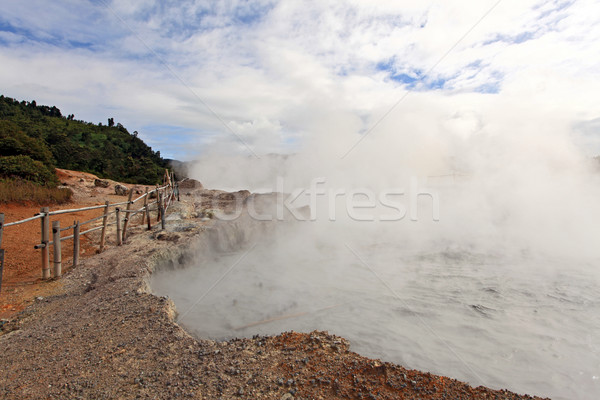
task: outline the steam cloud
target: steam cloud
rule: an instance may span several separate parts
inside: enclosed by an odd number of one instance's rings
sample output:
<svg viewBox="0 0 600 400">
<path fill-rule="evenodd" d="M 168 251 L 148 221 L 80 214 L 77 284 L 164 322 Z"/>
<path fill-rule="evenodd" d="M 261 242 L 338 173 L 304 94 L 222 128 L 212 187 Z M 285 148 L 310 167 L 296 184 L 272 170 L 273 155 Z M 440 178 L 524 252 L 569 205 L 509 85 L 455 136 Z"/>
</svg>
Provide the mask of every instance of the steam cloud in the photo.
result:
<svg viewBox="0 0 600 400">
<path fill-rule="evenodd" d="M 352 221 L 341 202 L 336 209 L 336 222 L 330 222 L 327 213 L 327 194 L 320 197 L 318 219 L 326 230 L 337 224 L 348 235 L 354 230 L 361 232 L 368 230 L 385 235 L 400 234 L 404 243 L 425 248 L 448 245 L 473 246 L 483 251 L 527 252 L 541 255 L 596 259 L 600 254 L 600 249 L 595 245 L 600 218 L 599 186 L 597 168 L 587 154 L 576 144 L 577 134 L 568 110 L 553 110 L 539 102 L 523 103 L 512 96 L 470 95 L 436 96 L 424 93 L 413 93 L 372 131 L 364 132 L 386 110 L 382 108 L 365 124 L 352 112 L 343 112 L 319 103 L 318 119 L 307 119 L 304 139 L 298 151 L 285 156 L 263 155 L 259 159 L 251 155 L 212 154 L 201 157 L 192 170 L 192 175 L 209 187 L 228 189 L 247 189 L 261 192 L 276 191 L 278 177 L 284 181 L 284 190 L 289 193 L 298 188 L 309 188 L 314 178 L 325 178 L 325 191 L 341 190 L 347 193 L 363 189 L 378 193 L 396 189 L 407 194 L 396 198 L 405 206 L 409 206 L 410 179 L 417 178 L 419 189 L 434 193 L 439 197 L 440 222 L 432 222 L 432 203 L 427 196 L 419 196 L 420 221 L 372 222 Z"/>
</svg>

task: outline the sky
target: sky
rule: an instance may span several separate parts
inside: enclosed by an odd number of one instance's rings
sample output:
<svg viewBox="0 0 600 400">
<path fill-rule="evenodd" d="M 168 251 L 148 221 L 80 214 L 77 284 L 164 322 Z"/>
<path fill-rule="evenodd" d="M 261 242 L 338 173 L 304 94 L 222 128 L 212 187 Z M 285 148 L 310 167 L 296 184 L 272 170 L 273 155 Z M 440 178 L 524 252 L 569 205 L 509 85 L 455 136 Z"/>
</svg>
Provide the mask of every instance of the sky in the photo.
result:
<svg viewBox="0 0 600 400">
<path fill-rule="evenodd" d="M 600 154 L 600 3 L 593 0 L 539 1 L 535 0 L 429 1 L 252 1 L 58 0 L 53 2 L 4 0 L 0 17 L 0 92 L 6 96 L 59 107 L 64 115 L 75 114 L 75 118 L 98 123 L 112 117 L 168 158 L 191 160 L 216 152 L 241 154 L 258 158 L 268 154 L 296 153 L 309 145 L 331 147 L 339 158 L 360 152 L 365 138 L 378 135 L 387 121 L 396 121 L 405 129 L 429 128 L 460 141 L 469 141 L 481 134 L 500 134 L 511 129 L 494 122 L 509 118 L 515 126 L 541 131 L 533 141 L 544 141 L 545 128 L 561 127 L 561 134 L 588 156 Z"/>
</svg>

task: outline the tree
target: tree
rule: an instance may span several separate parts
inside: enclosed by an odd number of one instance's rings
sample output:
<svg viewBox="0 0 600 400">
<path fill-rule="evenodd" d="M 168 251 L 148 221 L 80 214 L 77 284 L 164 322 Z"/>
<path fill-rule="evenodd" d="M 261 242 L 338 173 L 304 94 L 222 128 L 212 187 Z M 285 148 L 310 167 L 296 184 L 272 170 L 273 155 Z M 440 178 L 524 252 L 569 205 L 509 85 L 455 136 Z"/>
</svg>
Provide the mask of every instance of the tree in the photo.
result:
<svg viewBox="0 0 600 400">
<path fill-rule="evenodd" d="M 91 138 L 91 133 L 87 130 L 86 130 L 82 132 L 81 139 L 84 143 L 89 143 L 89 142 Z"/>
<path fill-rule="evenodd" d="M 39 161 L 51 171 L 56 167 L 60 168 L 75 169 L 96 174 L 102 177 L 134 183 L 153 184 L 159 182 L 167 164 L 160 156 L 160 152 L 155 152 L 137 136 L 137 131 L 131 134 L 120 123 L 115 127 L 114 118 L 108 118 L 109 126 L 82 121 L 75 121 L 73 113 L 63 117 L 60 110 L 54 106 L 38 105 L 33 106 L 31 102 L 21 102 L 0 95 L 0 159 L 7 157 L 26 156 L 30 158 L 14 158 L 3 161 L 6 175 L 19 176 L 29 180 L 48 181 L 32 173 L 34 169 L 41 168 L 39 164 L 30 161 Z M 24 168 L 17 170 L 16 165 L 23 161 Z"/>
<path fill-rule="evenodd" d="M 15 156 L 10 156 L 0 157 L 0 176 L 3 177 L 25 179 L 40 185 L 49 186 L 56 186 L 57 182 L 56 176 L 54 172 L 54 168 L 50 168 L 43 164 L 42 162 L 34 160 L 25 155 L 19 155 Z"/>
</svg>

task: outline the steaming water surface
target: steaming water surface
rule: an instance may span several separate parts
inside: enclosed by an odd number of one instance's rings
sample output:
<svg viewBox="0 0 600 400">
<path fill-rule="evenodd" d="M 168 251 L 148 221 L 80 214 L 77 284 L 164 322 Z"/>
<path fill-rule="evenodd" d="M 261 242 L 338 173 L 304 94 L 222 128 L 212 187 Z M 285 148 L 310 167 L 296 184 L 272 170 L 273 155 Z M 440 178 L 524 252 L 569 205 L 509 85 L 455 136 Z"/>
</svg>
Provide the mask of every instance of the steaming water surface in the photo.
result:
<svg viewBox="0 0 600 400">
<path fill-rule="evenodd" d="M 358 244 L 337 246 L 296 243 L 300 251 L 290 251 L 277 239 L 271 245 L 259 244 L 248 252 L 243 251 L 202 258 L 185 269 L 158 272 L 151 283 L 155 294 L 171 296 L 177 306 L 181 324 L 199 337 L 218 339 L 295 331 L 327 330 L 350 340 L 353 351 L 409 367 L 454 377 L 471 383 L 560 399 L 591 399 L 600 397 L 600 292 L 594 264 L 557 259 L 545 260 L 524 254 L 513 256 L 449 247 L 430 252 L 411 252 L 396 241 L 369 244 L 364 237 Z"/>
</svg>

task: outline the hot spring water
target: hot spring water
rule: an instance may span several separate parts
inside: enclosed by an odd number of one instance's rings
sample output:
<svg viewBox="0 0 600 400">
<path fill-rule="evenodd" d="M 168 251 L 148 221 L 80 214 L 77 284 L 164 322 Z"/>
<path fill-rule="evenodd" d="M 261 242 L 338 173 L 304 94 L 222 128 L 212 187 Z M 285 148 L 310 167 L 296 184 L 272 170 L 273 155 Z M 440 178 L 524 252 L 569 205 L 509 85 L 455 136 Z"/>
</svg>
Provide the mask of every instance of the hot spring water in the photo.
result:
<svg viewBox="0 0 600 400">
<path fill-rule="evenodd" d="M 171 296 L 177 307 L 180 324 L 199 337 L 217 339 L 296 331 L 326 330 L 351 340 L 351 350 L 365 356 L 378 358 L 412 368 L 444 375 L 480 385 L 561 399 L 591 399 L 600 397 L 600 290 L 594 264 L 564 259 L 544 259 L 526 254 L 506 255 L 449 246 L 433 251 L 410 251 L 394 241 L 370 243 L 365 238 L 352 244 L 286 243 L 290 238 L 282 236 L 267 243 L 262 243 L 234 252 L 202 256 L 182 270 L 159 270 L 152 278 L 151 286 L 156 294 Z"/>
</svg>

